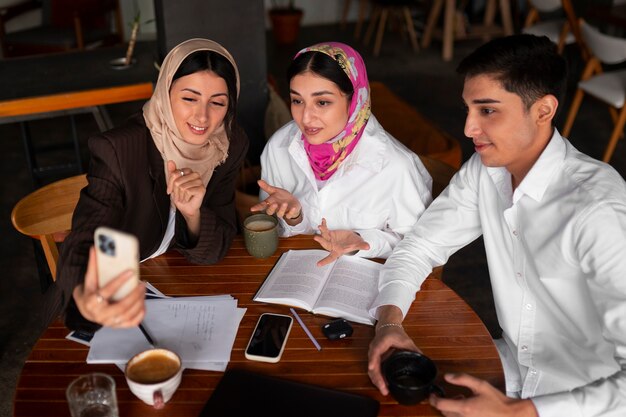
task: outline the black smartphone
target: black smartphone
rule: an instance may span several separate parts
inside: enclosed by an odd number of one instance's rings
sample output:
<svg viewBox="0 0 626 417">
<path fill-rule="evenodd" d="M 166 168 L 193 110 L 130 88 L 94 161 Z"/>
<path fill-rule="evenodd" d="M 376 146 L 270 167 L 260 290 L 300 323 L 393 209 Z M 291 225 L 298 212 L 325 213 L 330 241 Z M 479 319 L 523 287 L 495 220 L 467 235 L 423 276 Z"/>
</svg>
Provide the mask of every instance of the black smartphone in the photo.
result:
<svg viewBox="0 0 626 417">
<path fill-rule="evenodd" d="M 292 326 L 293 320 L 291 316 L 269 313 L 265 313 L 260 316 L 258 321 L 245 351 L 245 358 L 252 360 L 275 363 L 279 361 L 285 348 L 286 342 Z"/>
</svg>

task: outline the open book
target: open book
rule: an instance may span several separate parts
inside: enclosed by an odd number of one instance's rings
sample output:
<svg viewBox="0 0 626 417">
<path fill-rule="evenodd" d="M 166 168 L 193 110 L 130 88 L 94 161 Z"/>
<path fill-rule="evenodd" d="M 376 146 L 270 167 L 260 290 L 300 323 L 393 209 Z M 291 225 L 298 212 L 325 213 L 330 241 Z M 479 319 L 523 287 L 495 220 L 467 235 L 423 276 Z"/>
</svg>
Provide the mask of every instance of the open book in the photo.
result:
<svg viewBox="0 0 626 417">
<path fill-rule="evenodd" d="M 291 250 L 283 254 L 255 296 L 255 301 L 296 306 L 318 314 L 344 318 L 351 321 L 367 324 L 374 324 L 375 320 L 368 311 L 378 293 L 378 281 L 381 264 L 358 257 L 343 256 L 331 264 L 319 268 L 316 263 L 328 255 L 328 252 L 321 250 Z"/>
</svg>

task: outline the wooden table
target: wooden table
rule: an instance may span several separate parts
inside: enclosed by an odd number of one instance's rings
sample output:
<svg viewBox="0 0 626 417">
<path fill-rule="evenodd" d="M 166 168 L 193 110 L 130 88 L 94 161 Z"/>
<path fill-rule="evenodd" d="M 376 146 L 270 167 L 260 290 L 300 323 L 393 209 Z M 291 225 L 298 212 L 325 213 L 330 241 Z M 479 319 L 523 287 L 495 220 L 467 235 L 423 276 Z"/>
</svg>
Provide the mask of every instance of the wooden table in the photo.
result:
<svg viewBox="0 0 626 417">
<path fill-rule="evenodd" d="M 281 240 L 277 254 L 267 260 L 257 260 L 247 255 L 241 237 L 237 237 L 225 259 L 216 265 L 208 266 L 191 265 L 177 253 L 169 252 L 141 265 L 142 278 L 150 282 L 167 295 L 177 296 L 231 294 L 238 299 L 239 305 L 248 309 L 241 323 L 233 349 L 229 366 L 371 396 L 381 403 L 380 416 L 431 416 L 439 415 L 427 402 L 408 407 L 399 405 L 390 397 L 383 397 L 372 385 L 367 375 L 367 350 L 374 331 L 373 327 L 354 324 L 354 334 L 349 338 L 339 341 L 328 341 L 323 336 L 319 327 L 329 319 L 301 311 L 302 318 L 323 347 L 319 353 L 295 321 L 281 361 L 275 364 L 248 361 L 244 357 L 244 349 L 261 312 L 289 313 L 288 307 L 252 302 L 252 297 L 281 253 L 287 250 L 318 247 L 308 235 Z M 223 373 L 194 370 L 185 370 L 180 388 L 162 411 L 157 411 L 144 404 L 129 391 L 122 372 L 113 365 L 86 365 L 87 347 L 64 339 L 68 331 L 58 322 L 49 327 L 35 345 L 26 362 L 17 386 L 14 407 L 14 417 L 38 416 L 70 416 L 65 397 L 65 388 L 76 376 L 92 372 L 104 372 L 113 376 L 116 382 L 120 417 L 160 415 L 197 417 Z M 478 317 L 460 297 L 439 280 L 428 277 L 403 324 L 420 348 L 435 361 L 441 372 L 458 371 L 468 372 L 489 381 L 500 389 L 504 387 L 502 368 L 496 349 L 488 332 Z M 443 387 L 452 397 L 460 390 L 444 383 Z"/>
</svg>

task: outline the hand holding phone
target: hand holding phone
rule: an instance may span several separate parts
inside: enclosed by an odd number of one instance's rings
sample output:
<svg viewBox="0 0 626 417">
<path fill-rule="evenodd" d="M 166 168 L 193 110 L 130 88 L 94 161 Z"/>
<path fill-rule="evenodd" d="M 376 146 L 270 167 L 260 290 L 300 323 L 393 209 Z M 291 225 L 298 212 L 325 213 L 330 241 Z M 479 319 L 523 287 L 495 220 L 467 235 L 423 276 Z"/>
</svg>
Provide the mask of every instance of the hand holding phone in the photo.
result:
<svg viewBox="0 0 626 417">
<path fill-rule="evenodd" d="M 293 320 L 291 316 L 269 313 L 263 313 L 260 317 L 255 328 L 245 351 L 245 355 L 246 359 L 274 363 L 279 361 L 285 348 L 286 342 L 292 326 Z"/>
<path fill-rule="evenodd" d="M 123 298 L 127 295 L 135 288 L 138 283 L 139 277 L 139 246 L 137 238 L 135 236 L 105 227 L 100 227 L 95 230 L 94 237 L 94 243 L 96 250 L 96 259 L 98 278 L 98 285 L 100 289 L 109 282 L 127 270 L 133 271 L 134 277 L 126 282 L 111 298 L 114 302 Z"/>
</svg>

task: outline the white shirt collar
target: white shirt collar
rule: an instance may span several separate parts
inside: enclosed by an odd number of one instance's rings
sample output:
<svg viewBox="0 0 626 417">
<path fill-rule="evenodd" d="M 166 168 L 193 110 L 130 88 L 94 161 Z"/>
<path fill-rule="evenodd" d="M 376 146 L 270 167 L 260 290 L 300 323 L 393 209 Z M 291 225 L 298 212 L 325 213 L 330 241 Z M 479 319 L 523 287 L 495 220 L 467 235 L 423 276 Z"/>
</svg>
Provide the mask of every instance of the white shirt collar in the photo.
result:
<svg viewBox="0 0 626 417">
<path fill-rule="evenodd" d="M 517 194 L 521 195 L 525 194 L 540 202 L 554 175 L 560 168 L 565 158 L 566 150 L 565 142 L 555 127 L 552 137 L 544 150 L 538 159 L 519 185 L 515 193 L 514 200 L 517 200 Z"/>
<path fill-rule="evenodd" d="M 554 175 L 562 164 L 564 160 L 566 152 L 566 146 L 564 140 L 561 136 L 556 128 L 554 128 L 553 134 L 548 144 L 535 163 L 512 195 L 511 174 L 503 167 L 487 167 L 487 170 L 500 194 L 507 201 L 514 203 L 525 194 L 537 201 L 541 200 Z"/>
</svg>

